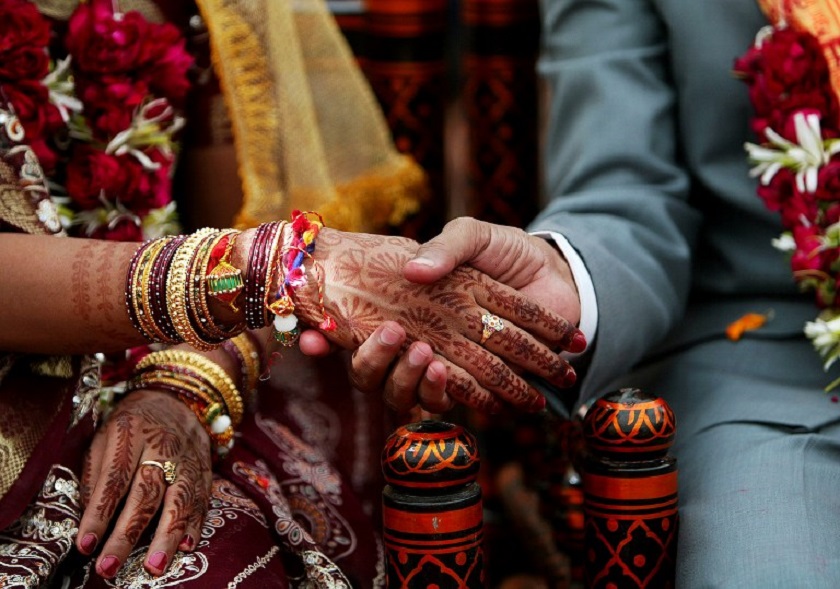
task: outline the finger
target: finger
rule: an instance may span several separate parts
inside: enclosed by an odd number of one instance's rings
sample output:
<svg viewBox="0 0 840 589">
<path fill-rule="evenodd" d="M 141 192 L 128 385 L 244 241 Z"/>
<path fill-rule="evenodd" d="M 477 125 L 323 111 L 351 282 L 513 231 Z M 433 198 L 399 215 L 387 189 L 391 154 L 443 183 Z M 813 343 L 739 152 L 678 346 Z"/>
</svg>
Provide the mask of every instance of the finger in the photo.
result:
<svg viewBox="0 0 840 589">
<path fill-rule="evenodd" d="M 208 511 L 213 488 L 213 474 L 211 466 L 211 461 L 208 454 L 203 474 L 204 492 L 197 494 L 194 504 L 195 508 L 189 518 L 184 536 L 178 546 L 179 550 L 191 552 L 195 549 L 198 541 L 201 537 L 201 532 L 204 521 Z M 209 446 L 206 451 L 209 452 Z"/>
<path fill-rule="evenodd" d="M 385 380 L 393 362 L 397 357 L 406 338 L 405 330 L 397 322 L 387 321 L 381 325 L 354 351 L 351 360 L 350 380 L 357 389 L 369 393 L 381 391 L 385 385 Z"/>
<path fill-rule="evenodd" d="M 434 358 L 433 350 L 426 342 L 413 342 L 408 348 L 405 354 L 400 357 L 384 384 L 383 396 L 386 404 L 402 415 L 412 409 L 419 401 L 418 392 L 427 368 Z"/>
<path fill-rule="evenodd" d="M 557 348 L 574 353 L 582 352 L 586 347 L 586 339 L 582 332 L 574 325 L 561 316 L 552 312 L 533 300 L 513 289 L 484 276 L 479 279 L 486 288 L 477 288 L 475 294 L 476 302 L 493 313 L 511 321 L 519 327 L 543 341 L 552 348 Z"/>
<path fill-rule="evenodd" d="M 316 330 L 308 329 L 302 332 L 298 341 L 299 348 L 306 356 L 320 357 L 325 356 L 333 352 L 334 348 L 330 342 L 321 333 Z"/>
<path fill-rule="evenodd" d="M 468 262 L 479 254 L 489 243 L 491 225 L 466 217 L 460 217 L 447 223 L 440 235 L 421 245 L 412 259 L 407 262 L 403 270 L 404 277 L 411 282 L 426 284 L 431 283 L 441 278 L 458 266 Z"/>
<path fill-rule="evenodd" d="M 502 403 L 491 393 L 479 385 L 475 378 L 461 367 L 446 361 L 441 357 L 437 357 L 447 368 L 446 390 L 448 396 L 462 404 L 472 408 L 490 413 L 498 413 L 503 407 Z"/>
<path fill-rule="evenodd" d="M 116 508 L 130 487 L 131 480 L 139 460 L 139 450 L 135 449 L 133 442 L 135 438 L 135 421 L 129 413 L 118 413 L 106 424 L 103 437 L 104 449 L 99 469 L 93 463 L 91 469 L 99 474 L 91 476 L 96 480 L 90 493 L 90 498 L 79 525 L 78 544 L 81 549 L 88 548 L 87 554 L 92 553 L 95 543 L 91 546 L 91 537 L 97 539 L 97 543 L 101 543 Z"/>
<path fill-rule="evenodd" d="M 516 325 L 507 320 L 487 314 L 482 314 L 480 318 L 468 316 L 467 336 L 490 352 L 504 360 L 516 374 L 529 373 L 540 376 L 558 387 L 570 387 L 576 382 L 576 375 L 574 369 L 563 357 L 535 339 Z M 485 326 L 485 321 L 492 323 Z"/>
<path fill-rule="evenodd" d="M 176 470 L 176 481 L 169 487 L 165 496 L 161 516 L 148 550 L 144 564 L 145 570 L 156 576 L 163 574 L 180 544 L 184 542 L 188 530 L 197 537 L 195 530 L 200 528 L 208 507 L 211 479 L 209 449 L 203 457 L 197 452 L 184 455 Z"/>
<path fill-rule="evenodd" d="M 83 505 L 87 508 L 91 503 L 91 496 L 99 477 L 103 462 L 103 456 L 105 449 L 105 437 L 104 432 L 100 432 L 93 439 L 90 447 L 85 455 L 80 488 Z M 83 528 L 81 524 L 76 539 L 76 546 L 80 553 L 86 555 L 92 554 L 99 542 L 99 537 L 93 531 Z"/>
<path fill-rule="evenodd" d="M 101 577 L 109 579 L 114 577 L 137 543 L 141 535 L 160 508 L 166 488 L 162 469 L 155 466 L 140 464 L 136 472 L 130 490 L 126 497 L 125 503 L 113 529 L 106 540 L 96 564 L 96 571 Z"/>
<path fill-rule="evenodd" d="M 445 413 L 453 408 L 455 404 L 453 400 L 446 392 L 447 374 L 446 369 L 443 363 L 437 360 L 433 360 L 426 369 L 423 379 L 420 384 L 418 393 L 420 406 L 426 411 L 436 414 Z"/>
<path fill-rule="evenodd" d="M 528 383 L 500 358 L 467 338 L 453 339 L 446 351 L 446 357 L 472 377 L 478 387 L 496 397 L 498 401 L 506 403 L 521 411 L 539 411 L 545 407 L 545 398 L 540 392 Z M 451 395 L 452 389 L 447 385 L 447 392 Z"/>
</svg>

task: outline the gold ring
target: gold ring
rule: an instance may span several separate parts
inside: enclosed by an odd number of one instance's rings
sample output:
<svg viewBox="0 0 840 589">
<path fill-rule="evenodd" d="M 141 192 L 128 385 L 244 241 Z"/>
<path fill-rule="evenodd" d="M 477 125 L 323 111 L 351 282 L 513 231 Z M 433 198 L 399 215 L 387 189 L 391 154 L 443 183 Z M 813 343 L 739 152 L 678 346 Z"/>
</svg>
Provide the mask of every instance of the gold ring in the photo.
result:
<svg viewBox="0 0 840 589">
<path fill-rule="evenodd" d="M 169 461 L 165 461 L 162 463 L 152 460 L 146 460 L 141 463 L 141 465 L 147 465 L 156 467 L 161 469 L 163 472 L 165 482 L 170 485 L 174 483 L 177 479 L 176 470 L 176 463 Z"/>
<path fill-rule="evenodd" d="M 487 314 L 482 315 L 482 319 L 483 329 L 481 338 L 479 343 L 483 345 L 491 335 L 497 332 L 501 332 L 505 327 L 504 322 L 498 316 L 487 313 Z"/>
</svg>

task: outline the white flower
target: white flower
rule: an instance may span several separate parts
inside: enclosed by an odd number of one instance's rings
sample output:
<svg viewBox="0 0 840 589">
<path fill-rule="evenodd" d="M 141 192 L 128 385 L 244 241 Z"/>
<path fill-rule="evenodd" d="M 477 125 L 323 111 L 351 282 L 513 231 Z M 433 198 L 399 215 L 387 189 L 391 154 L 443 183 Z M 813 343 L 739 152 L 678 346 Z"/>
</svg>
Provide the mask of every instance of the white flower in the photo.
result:
<svg viewBox="0 0 840 589">
<path fill-rule="evenodd" d="M 771 146 L 763 146 L 751 143 L 744 144 L 750 160 L 755 166 L 749 171 L 752 177 L 758 176 L 763 185 L 769 184 L 780 169 L 787 168 L 794 171 L 797 189 L 803 192 L 816 192 L 819 168 L 826 164 L 834 154 L 840 153 L 840 140 L 822 140 L 820 121 L 818 114 L 797 112 L 793 117 L 797 143 L 789 141 L 768 127 L 765 132 Z"/>
<path fill-rule="evenodd" d="M 794 252 L 796 249 L 796 244 L 791 232 L 783 232 L 778 238 L 774 238 L 771 242 L 774 248 L 783 252 Z"/>
<path fill-rule="evenodd" d="M 142 220 L 142 227 L 144 239 L 149 240 L 158 238 L 167 235 L 175 235 L 181 231 L 177 215 L 176 206 L 175 201 L 171 201 L 164 206 L 150 211 Z"/>
<path fill-rule="evenodd" d="M 135 114 L 130 128 L 120 132 L 109 142 L 105 149 L 106 153 L 119 156 L 127 153 L 135 157 L 146 170 L 153 171 L 159 168 L 160 164 L 150 159 L 142 150 L 148 147 L 157 147 L 165 155 L 172 157 L 173 153 L 173 135 L 184 126 L 184 118 L 174 115 L 174 109 L 162 98 L 151 101 L 140 108 Z M 156 108 L 161 108 L 161 112 L 153 117 L 148 115 Z"/>
<path fill-rule="evenodd" d="M 70 68 L 71 57 L 69 55 L 66 59 L 57 61 L 55 67 L 42 81 L 43 85 L 49 90 L 49 101 L 55 105 L 61 115 L 63 121 L 66 123 L 70 121 L 72 115 L 81 113 L 83 110 L 83 104 L 74 94 L 74 85 Z"/>
<path fill-rule="evenodd" d="M 806 322 L 804 330 L 806 335 L 811 341 L 814 347 L 823 359 L 824 363 L 824 369 L 828 370 L 831 366 L 840 356 L 840 313 L 830 310 L 826 310 L 821 313 L 815 321 Z"/>
</svg>

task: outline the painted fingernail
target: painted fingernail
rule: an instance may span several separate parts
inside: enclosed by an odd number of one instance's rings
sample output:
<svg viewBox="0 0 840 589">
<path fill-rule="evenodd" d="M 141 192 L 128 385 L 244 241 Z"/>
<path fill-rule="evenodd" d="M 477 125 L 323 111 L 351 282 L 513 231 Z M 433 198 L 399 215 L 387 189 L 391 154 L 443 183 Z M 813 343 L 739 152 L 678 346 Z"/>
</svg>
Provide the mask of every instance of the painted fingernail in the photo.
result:
<svg viewBox="0 0 840 589">
<path fill-rule="evenodd" d="M 381 343 L 390 346 L 396 345 L 399 341 L 400 337 L 400 334 L 391 328 L 386 327 L 381 330 L 379 338 Z"/>
<path fill-rule="evenodd" d="M 113 578 L 117 573 L 121 564 L 119 559 L 112 555 L 108 555 L 101 560 L 99 564 L 99 568 L 102 575 L 107 578 Z"/>
<path fill-rule="evenodd" d="M 168 561 L 168 558 L 166 553 L 162 551 L 159 551 L 152 554 L 147 561 L 149 566 L 154 569 L 161 572 L 165 569 Z"/>
<path fill-rule="evenodd" d="M 542 395 L 540 395 L 531 406 L 531 411 L 534 412 L 542 411 L 546 405 L 546 398 Z"/>
<path fill-rule="evenodd" d="M 586 338 L 582 332 L 579 331 L 575 333 L 569 346 L 569 351 L 573 353 L 577 353 L 582 352 L 586 349 L 587 343 Z"/>
<path fill-rule="evenodd" d="M 80 542 L 80 546 L 81 550 L 84 554 L 89 555 L 93 552 L 98 542 L 98 539 L 96 535 L 92 533 L 88 533 L 83 536 Z"/>
<path fill-rule="evenodd" d="M 564 380 L 564 386 L 569 387 L 573 386 L 576 382 L 577 378 L 576 372 L 571 369 L 566 373 Z"/>
<path fill-rule="evenodd" d="M 194 549 L 195 541 L 191 534 L 185 534 L 179 546 L 182 550 L 189 550 L 187 551 Z"/>
</svg>

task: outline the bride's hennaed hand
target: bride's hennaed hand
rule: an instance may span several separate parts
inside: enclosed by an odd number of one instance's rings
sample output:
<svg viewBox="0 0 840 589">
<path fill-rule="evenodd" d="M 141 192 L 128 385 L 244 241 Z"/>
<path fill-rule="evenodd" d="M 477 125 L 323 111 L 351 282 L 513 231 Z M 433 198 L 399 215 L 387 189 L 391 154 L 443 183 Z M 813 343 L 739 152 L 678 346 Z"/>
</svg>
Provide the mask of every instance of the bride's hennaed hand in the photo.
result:
<svg viewBox="0 0 840 589">
<path fill-rule="evenodd" d="M 468 406 L 495 412 L 507 404 L 527 411 L 544 407 L 544 397 L 517 374 L 522 371 L 540 376 L 560 386 L 569 386 L 575 379 L 573 368 L 551 348 L 575 351 L 579 341 L 577 328 L 562 317 L 548 310 L 511 288 L 472 268 L 461 266 L 433 284 L 413 284 L 403 277 L 403 266 L 416 253 L 419 244 L 406 238 L 342 232 L 325 228 L 319 234 L 315 256 L 323 274 L 323 291 L 319 293 L 314 280 L 298 291 L 297 313 L 310 325 L 317 325 L 323 315 L 321 305 L 337 321 L 338 329 L 324 334 L 337 345 L 352 349 L 358 348 L 384 321 L 395 321 L 406 330 L 405 350 L 415 341 L 428 342 L 436 358 L 446 366 L 446 393 L 453 399 Z M 505 327 L 499 331 L 493 331 L 482 345 L 483 316 L 498 315 Z M 316 276 L 310 267 L 309 276 Z"/>
<path fill-rule="evenodd" d="M 182 401 L 168 393 L 137 389 L 117 404 L 106 423 L 97 431 L 86 459 L 82 482 L 82 491 L 85 508 L 75 545 L 82 554 L 90 555 L 101 546 L 96 563 L 96 573 L 105 578 L 115 577 L 153 518 L 160 512 L 160 518 L 144 560 L 144 567 L 153 575 L 162 575 L 177 549 L 191 551 L 199 539 L 209 500 L 212 480 L 210 439 L 194 414 Z M 167 482 L 163 468 L 168 461 L 175 465 L 174 482 Z M 105 536 L 114 517 L 113 529 Z"/>
</svg>

